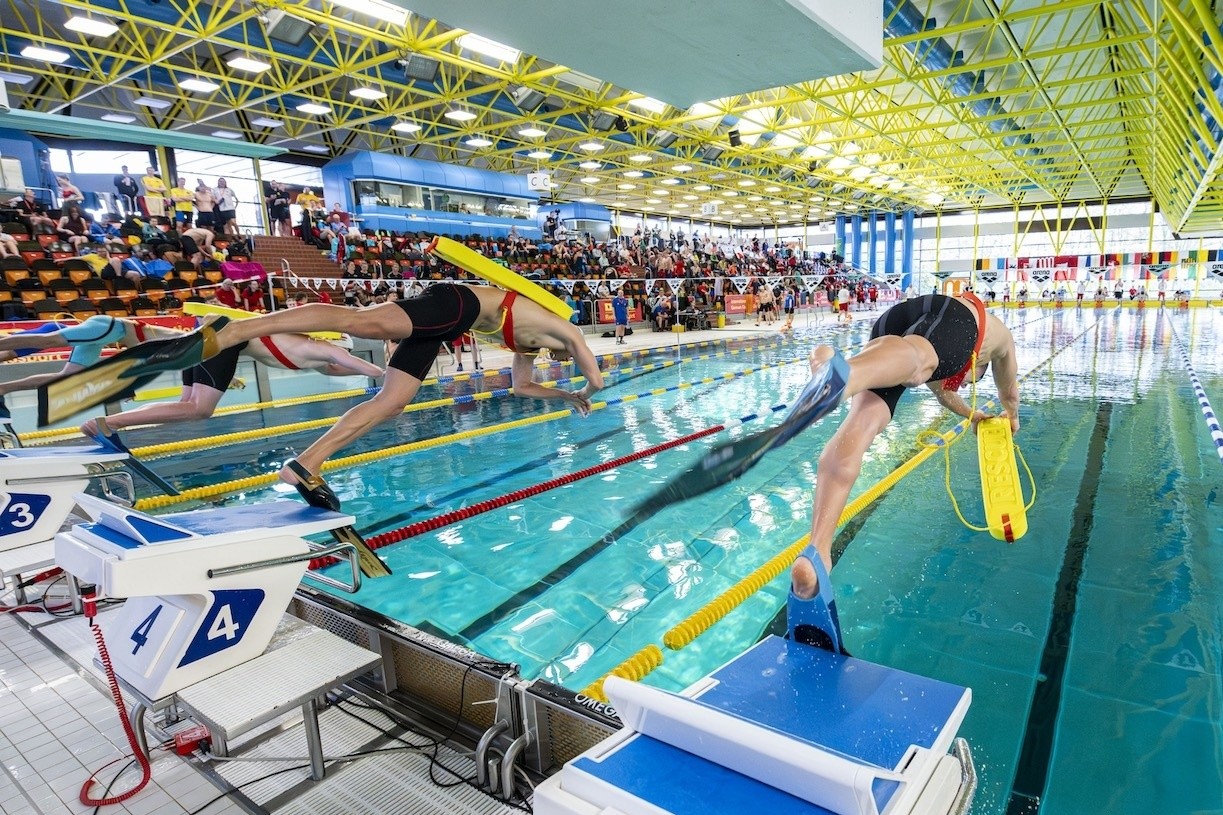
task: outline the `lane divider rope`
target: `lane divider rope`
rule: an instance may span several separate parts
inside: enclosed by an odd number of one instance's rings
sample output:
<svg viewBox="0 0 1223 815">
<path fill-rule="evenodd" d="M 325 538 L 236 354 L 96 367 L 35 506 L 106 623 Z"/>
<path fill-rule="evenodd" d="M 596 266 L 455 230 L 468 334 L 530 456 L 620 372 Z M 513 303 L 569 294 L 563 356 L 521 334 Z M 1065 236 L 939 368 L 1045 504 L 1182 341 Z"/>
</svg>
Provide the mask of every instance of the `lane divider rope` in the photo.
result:
<svg viewBox="0 0 1223 815">
<path fill-rule="evenodd" d="M 1223 429 L 1220 425 L 1220 421 L 1209 400 L 1203 385 L 1192 363 L 1187 349 L 1177 332 L 1173 322 L 1170 318 L 1169 325 L 1183 364 L 1188 372 L 1190 381 L 1208 430 L 1219 458 L 1223 463 Z"/>
</svg>

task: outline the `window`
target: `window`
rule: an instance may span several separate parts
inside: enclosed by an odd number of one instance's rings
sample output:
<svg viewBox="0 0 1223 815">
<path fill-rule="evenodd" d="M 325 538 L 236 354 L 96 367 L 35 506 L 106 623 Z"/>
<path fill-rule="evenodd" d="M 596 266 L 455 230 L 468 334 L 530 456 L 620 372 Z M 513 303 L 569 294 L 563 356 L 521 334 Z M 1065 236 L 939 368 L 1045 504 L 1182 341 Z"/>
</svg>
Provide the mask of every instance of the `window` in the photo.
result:
<svg viewBox="0 0 1223 815">
<path fill-rule="evenodd" d="M 469 192 L 363 179 L 352 181 L 353 196 L 358 206 L 376 206 L 427 210 L 476 216 L 509 218 L 523 220 L 535 220 L 537 208 L 535 201 L 476 192 Z"/>
</svg>

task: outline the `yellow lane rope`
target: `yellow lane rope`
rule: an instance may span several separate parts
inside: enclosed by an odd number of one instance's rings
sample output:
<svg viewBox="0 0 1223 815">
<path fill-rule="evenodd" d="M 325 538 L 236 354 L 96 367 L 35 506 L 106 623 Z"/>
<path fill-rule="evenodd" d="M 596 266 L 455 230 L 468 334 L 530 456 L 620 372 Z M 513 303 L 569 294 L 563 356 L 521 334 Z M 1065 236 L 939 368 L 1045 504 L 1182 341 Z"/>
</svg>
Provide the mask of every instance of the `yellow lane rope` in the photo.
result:
<svg viewBox="0 0 1223 815">
<path fill-rule="evenodd" d="M 633 681 L 638 681 L 663 663 L 664 656 L 661 650 L 654 644 L 649 644 L 609 672 L 587 686 L 582 692 L 585 696 L 604 703 L 609 702 L 603 690 L 604 681 L 610 676 L 616 676 Z"/>
</svg>

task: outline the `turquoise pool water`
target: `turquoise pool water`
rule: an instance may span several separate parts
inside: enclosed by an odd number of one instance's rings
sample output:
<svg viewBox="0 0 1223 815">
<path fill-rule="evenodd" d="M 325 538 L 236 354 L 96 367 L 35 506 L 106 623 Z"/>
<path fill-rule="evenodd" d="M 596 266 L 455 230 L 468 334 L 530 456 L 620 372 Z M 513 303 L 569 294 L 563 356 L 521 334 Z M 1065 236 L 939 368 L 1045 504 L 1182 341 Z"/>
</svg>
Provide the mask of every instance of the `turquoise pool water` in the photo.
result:
<svg viewBox="0 0 1223 815">
<path fill-rule="evenodd" d="M 1219 314 L 1110 311 L 1011 312 L 1022 373 L 1059 354 L 1024 381 L 1021 444 L 1040 488 L 1027 536 L 1011 546 L 962 527 L 949 507 L 940 456 L 928 461 L 847 527 L 838 540 L 834 577 L 847 646 L 857 656 L 972 687 L 975 700 L 961 733 L 972 742 L 981 775 L 976 813 L 1024 812 L 1028 796 L 1041 796 L 1043 813 L 1193 813 L 1222 811 L 1220 579 L 1223 574 L 1223 472 L 1171 337 L 1175 325 L 1217 409 L 1223 401 Z M 375 610 L 522 666 L 522 672 L 580 689 L 662 634 L 807 531 L 817 455 L 835 425 L 835 416 L 774 453 L 733 485 L 665 511 L 612 541 L 605 539 L 634 501 L 692 462 L 727 433 L 679 447 L 382 549 L 395 577 L 369 582 L 356 599 Z M 767 408 L 793 399 L 808 378 L 802 361 L 609 407 L 590 416 L 536 424 L 335 473 L 328 479 L 369 535 L 519 490 L 752 412 L 769 417 L 731 432 L 752 432 L 778 420 Z M 773 628 L 787 588 L 783 575 L 649 675 L 648 682 L 675 690 L 697 679 Z M 608 389 L 609 398 L 802 357 L 820 337 L 849 349 L 865 340 L 867 322 L 850 330 L 800 333 L 794 341 L 672 367 Z M 539 414 L 554 404 L 505 399 L 409 414 L 344 452 L 371 450 Z M 204 484 L 270 470 L 313 439 L 315 431 L 159 461 L 169 475 Z M 927 394 L 906 395 L 894 422 L 875 444 L 855 490 L 860 493 L 914 453 L 919 429 L 952 424 Z M 952 448 L 953 486 L 969 519 L 981 521 L 974 446 L 969 442 Z M 234 429 L 336 414 L 351 400 L 230 417 Z M 132 433 L 134 445 L 216 431 L 203 426 Z M 472 383 L 451 383 L 420 398 L 471 392 Z M 269 489 L 231 498 L 254 503 L 290 490 Z M 480 388 L 504 387 L 491 377 Z"/>
</svg>

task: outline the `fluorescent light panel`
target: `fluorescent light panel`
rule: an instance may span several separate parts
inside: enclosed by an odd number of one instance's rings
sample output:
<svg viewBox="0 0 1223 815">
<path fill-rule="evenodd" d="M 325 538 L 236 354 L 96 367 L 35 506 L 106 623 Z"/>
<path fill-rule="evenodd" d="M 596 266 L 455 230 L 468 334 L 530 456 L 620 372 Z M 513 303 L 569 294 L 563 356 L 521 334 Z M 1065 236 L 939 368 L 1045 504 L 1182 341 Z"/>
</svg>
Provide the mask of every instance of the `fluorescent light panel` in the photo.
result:
<svg viewBox="0 0 1223 815">
<path fill-rule="evenodd" d="M 373 88 L 363 87 L 359 87 L 351 90 L 349 95 L 359 98 L 369 100 L 377 100 L 387 97 L 386 93 Z"/>
<path fill-rule="evenodd" d="M 284 123 L 279 120 L 266 117 L 258 117 L 250 121 L 250 124 L 258 127 L 271 128 L 281 127 Z"/>
<path fill-rule="evenodd" d="M 597 183 L 600 179 L 597 177 L 591 176 L 581 177 L 580 181 L 585 184 L 592 184 Z"/>
<path fill-rule="evenodd" d="M 331 108 L 327 106 L 315 103 L 303 103 L 296 106 L 296 110 L 304 113 L 316 115 L 324 115 L 331 112 Z"/>
<path fill-rule="evenodd" d="M 170 101 L 151 97 L 142 96 L 133 100 L 132 103 L 155 109 L 163 109 L 171 107 L 172 103 Z"/>
<path fill-rule="evenodd" d="M 535 138 L 545 136 L 547 131 L 534 127 L 529 127 L 518 130 L 518 132 L 521 136 L 529 138 Z"/>
<path fill-rule="evenodd" d="M 58 64 L 67 61 L 71 56 L 69 53 L 52 49 L 35 46 L 26 46 L 20 53 L 24 58 L 54 63 Z"/>
<path fill-rule="evenodd" d="M 34 77 L 30 75 L 16 73 L 5 71 L 0 71 L 0 81 L 10 84 L 23 85 L 33 81 Z"/>
<path fill-rule="evenodd" d="M 477 147 L 484 147 L 491 146 L 493 142 L 491 140 L 481 137 L 473 137 L 466 140 L 465 142 L 468 146 Z"/>
<path fill-rule="evenodd" d="M 403 122 L 402 121 L 391 125 L 390 129 L 399 132 L 416 132 L 422 129 L 420 125 L 412 122 Z"/>
<path fill-rule="evenodd" d="M 219 90 L 220 86 L 204 80 L 193 78 L 178 81 L 178 87 L 183 90 L 204 93 L 210 93 Z"/>
<path fill-rule="evenodd" d="M 233 140 L 241 139 L 243 138 L 243 134 L 239 132 L 227 130 L 214 130 L 210 135 L 214 137 Z"/>
<path fill-rule="evenodd" d="M 660 114 L 664 113 L 667 105 L 659 100 L 649 97 L 642 97 L 642 98 L 630 100 L 627 104 L 642 110 L 653 113 Z"/>
<path fill-rule="evenodd" d="M 602 165 L 600 162 L 594 161 L 586 161 L 579 164 L 580 168 L 588 170 L 594 170 L 601 169 Z"/>
<path fill-rule="evenodd" d="M 355 11 L 372 18 L 385 22 L 401 26 L 406 26 L 410 12 L 406 9 L 383 0 L 330 0 L 332 5 Z"/>
<path fill-rule="evenodd" d="M 594 142 L 586 142 L 579 145 L 580 149 L 590 152 L 600 151 L 605 149 L 604 145 Z"/>
<path fill-rule="evenodd" d="M 540 160 L 550 159 L 554 155 L 550 152 L 545 150 L 536 150 L 528 153 L 528 157 Z"/>
<path fill-rule="evenodd" d="M 136 121 L 136 117 L 128 114 L 112 113 L 107 113 L 100 117 L 102 120 L 119 123 L 130 123 Z"/>
<path fill-rule="evenodd" d="M 644 176 L 644 172 L 634 170 L 624 172 L 624 176 L 631 178 L 640 178 Z"/>
<path fill-rule="evenodd" d="M 250 57 L 239 55 L 234 55 L 227 59 L 226 63 L 229 67 L 249 73 L 260 73 L 270 69 L 271 64 Z"/>
<path fill-rule="evenodd" d="M 652 161 L 652 156 L 645 154 L 635 154 L 628 157 L 628 160 L 637 163 L 644 163 Z"/>
<path fill-rule="evenodd" d="M 304 151 L 316 153 L 327 153 L 330 151 L 327 147 L 320 145 L 307 145 L 302 148 Z"/>
<path fill-rule="evenodd" d="M 118 31 L 118 26 L 108 21 L 75 15 L 65 22 L 65 28 L 83 34 L 102 37 L 109 37 Z"/>
<path fill-rule="evenodd" d="M 660 181 L 661 184 L 668 185 L 675 185 L 680 183 L 680 179 L 670 178 L 665 178 Z"/>
<path fill-rule="evenodd" d="M 489 56 L 502 62 L 513 63 L 517 62 L 521 55 L 522 51 L 473 33 L 468 33 L 461 36 L 457 39 L 458 45 L 465 49 Z"/>
<path fill-rule="evenodd" d="M 471 121 L 478 117 L 475 114 L 467 110 L 457 109 L 448 110 L 443 113 L 443 117 L 456 121 Z"/>
</svg>

